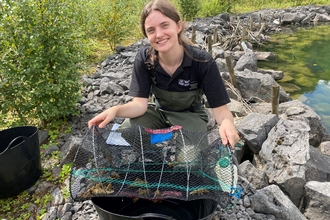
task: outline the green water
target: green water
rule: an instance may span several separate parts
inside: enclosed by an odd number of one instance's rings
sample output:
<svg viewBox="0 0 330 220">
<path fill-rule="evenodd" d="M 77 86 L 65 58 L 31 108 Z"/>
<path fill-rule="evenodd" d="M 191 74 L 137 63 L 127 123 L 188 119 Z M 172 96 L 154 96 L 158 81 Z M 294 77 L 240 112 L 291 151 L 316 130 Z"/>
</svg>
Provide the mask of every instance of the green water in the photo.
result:
<svg viewBox="0 0 330 220">
<path fill-rule="evenodd" d="M 274 52 L 278 56 L 275 60 L 269 61 L 258 61 L 258 67 L 266 69 L 280 70 L 284 72 L 284 78 L 278 82 L 290 96 L 294 100 L 298 99 L 313 109 L 321 118 L 322 122 L 330 133 L 330 24 L 321 24 L 323 25 L 295 28 L 284 28 L 282 33 L 271 35 L 271 41 L 257 50 L 262 51 Z"/>
</svg>

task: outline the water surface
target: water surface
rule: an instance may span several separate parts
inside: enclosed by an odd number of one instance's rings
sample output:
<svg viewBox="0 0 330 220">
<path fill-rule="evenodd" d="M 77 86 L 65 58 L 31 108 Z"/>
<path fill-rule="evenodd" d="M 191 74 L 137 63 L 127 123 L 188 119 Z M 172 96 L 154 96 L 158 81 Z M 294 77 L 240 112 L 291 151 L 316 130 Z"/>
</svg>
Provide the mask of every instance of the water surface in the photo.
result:
<svg viewBox="0 0 330 220">
<path fill-rule="evenodd" d="M 320 116 L 325 127 L 330 133 L 330 24 L 326 23 L 321 25 L 304 27 L 283 27 L 283 31 L 277 34 L 271 35 L 272 40 L 268 43 L 257 50 L 264 51 L 269 51 L 274 53 L 279 56 L 275 60 L 269 61 L 258 61 L 258 67 L 266 69 L 280 70 L 284 72 L 284 78 L 278 82 L 290 96 L 294 100 L 298 99 L 310 107 Z"/>
</svg>

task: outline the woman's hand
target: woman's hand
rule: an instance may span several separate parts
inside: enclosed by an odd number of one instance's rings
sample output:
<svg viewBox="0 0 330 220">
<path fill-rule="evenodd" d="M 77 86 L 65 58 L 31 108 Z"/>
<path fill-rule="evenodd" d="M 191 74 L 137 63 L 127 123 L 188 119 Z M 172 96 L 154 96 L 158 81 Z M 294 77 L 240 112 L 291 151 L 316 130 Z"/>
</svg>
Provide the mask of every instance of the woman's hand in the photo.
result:
<svg viewBox="0 0 330 220">
<path fill-rule="evenodd" d="M 115 106 L 104 111 L 96 116 L 90 120 L 88 122 L 88 126 L 90 129 L 92 125 L 98 126 L 99 128 L 103 128 L 110 122 L 115 118 L 117 110 Z"/>
<path fill-rule="evenodd" d="M 89 121 L 88 120 L 88 125 L 89 129 L 92 125 L 98 126 L 99 128 L 103 128 L 116 117 L 127 118 L 134 118 L 142 115 L 147 111 L 148 105 L 148 100 L 147 98 L 143 98 L 135 97 L 132 101 L 125 104 L 112 107 L 106 110 L 99 114 Z"/>
<path fill-rule="evenodd" d="M 213 108 L 214 116 L 217 122 L 220 126 L 219 129 L 219 133 L 223 144 L 227 146 L 228 142 L 233 150 L 235 148 L 235 144 L 239 141 L 239 137 L 238 133 L 234 124 L 234 120 L 232 114 L 229 110 L 226 105 L 221 106 L 216 108 Z"/>
<path fill-rule="evenodd" d="M 225 120 L 227 119 L 223 120 L 221 125 L 219 128 L 219 133 L 223 144 L 226 145 L 229 143 L 231 147 L 234 151 L 235 147 L 235 145 L 239 140 L 240 139 L 236 129 L 233 123 L 229 120 Z"/>
</svg>

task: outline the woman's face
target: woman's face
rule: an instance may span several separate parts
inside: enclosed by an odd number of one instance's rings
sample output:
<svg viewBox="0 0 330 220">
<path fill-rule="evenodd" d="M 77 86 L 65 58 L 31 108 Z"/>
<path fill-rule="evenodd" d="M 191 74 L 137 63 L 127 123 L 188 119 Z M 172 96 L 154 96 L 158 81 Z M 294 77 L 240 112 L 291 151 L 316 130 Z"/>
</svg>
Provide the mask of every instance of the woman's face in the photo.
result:
<svg viewBox="0 0 330 220">
<path fill-rule="evenodd" d="M 174 47 L 179 45 L 178 38 L 178 34 L 182 29 L 182 23 L 181 21 L 177 23 L 173 20 L 161 13 L 160 11 L 154 10 L 148 16 L 145 21 L 144 25 L 146 32 L 147 36 L 152 47 L 156 50 L 161 53 L 165 53 L 169 51 Z"/>
</svg>

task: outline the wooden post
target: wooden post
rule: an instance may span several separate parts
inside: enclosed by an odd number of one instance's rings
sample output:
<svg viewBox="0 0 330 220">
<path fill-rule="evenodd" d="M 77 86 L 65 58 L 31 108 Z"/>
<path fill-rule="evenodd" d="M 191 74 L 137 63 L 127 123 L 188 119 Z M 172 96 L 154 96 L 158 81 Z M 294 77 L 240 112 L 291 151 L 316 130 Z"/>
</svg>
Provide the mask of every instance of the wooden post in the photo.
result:
<svg viewBox="0 0 330 220">
<path fill-rule="evenodd" d="M 272 85 L 272 89 L 271 93 L 272 97 L 272 114 L 274 114 L 278 115 L 279 107 L 279 87 L 280 89 L 279 85 Z"/>
<path fill-rule="evenodd" d="M 191 39 L 194 44 L 196 44 L 196 26 L 194 26 L 196 25 L 192 26 L 192 39 Z"/>
<path fill-rule="evenodd" d="M 216 26 L 214 29 L 213 42 L 213 44 L 216 44 L 218 41 L 218 30 Z"/>
<path fill-rule="evenodd" d="M 253 19 L 251 15 L 250 17 L 250 29 L 252 32 L 253 28 Z"/>
<path fill-rule="evenodd" d="M 231 55 L 228 53 L 226 53 L 225 56 L 227 67 L 229 71 L 231 82 L 234 87 L 237 88 L 236 79 L 236 77 L 234 73 L 234 69 L 233 68 Z"/>
<path fill-rule="evenodd" d="M 245 27 L 243 27 L 242 34 L 242 40 L 244 43 L 246 36 L 246 31 Z"/>
<path fill-rule="evenodd" d="M 212 46 L 213 44 L 212 39 L 212 35 L 208 35 L 208 51 L 211 55 L 212 53 Z"/>
</svg>

